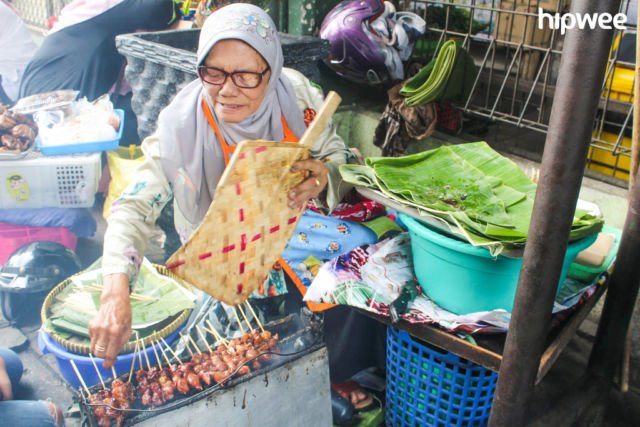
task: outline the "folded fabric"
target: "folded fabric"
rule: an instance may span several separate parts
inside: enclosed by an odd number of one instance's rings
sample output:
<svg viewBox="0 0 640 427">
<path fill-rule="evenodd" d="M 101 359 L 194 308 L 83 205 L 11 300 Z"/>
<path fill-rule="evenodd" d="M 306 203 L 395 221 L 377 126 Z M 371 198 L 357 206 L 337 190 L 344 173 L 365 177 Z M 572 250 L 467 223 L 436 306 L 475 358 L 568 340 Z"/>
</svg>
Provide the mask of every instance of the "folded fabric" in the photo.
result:
<svg viewBox="0 0 640 427">
<path fill-rule="evenodd" d="M 78 237 L 89 237 L 93 236 L 96 230 L 96 222 L 88 209 L 80 208 L 39 208 L 35 209 L 4 209 L 0 210 L 0 222 L 3 222 L 17 225 L 37 227 L 66 227 Z"/>
<path fill-rule="evenodd" d="M 457 101 L 465 99 L 468 95 L 476 75 L 476 70 L 472 59 L 455 41 L 451 40 L 444 43 L 438 51 L 436 58 L 423 67 L 418 73 L 408 80 L 400 90 L 400 94 L 406 97 L 405 103 L 409 106 L 414 106 L 424 104 L 442 99 Z"/>
<path fill-rule="evenodd" d="M 405 98 L 399 94 L 402 82 L 388 90 L 389 101 L 376 128 L 374 136 L 374 144 L 382 149 L 383 156 L 396 157 L 406 154 L 409 142 L 426 138 L 434 132 L 437 120 L 434 103 L 423 104 L 409 107 L 405 102 Z"/>
</svg>

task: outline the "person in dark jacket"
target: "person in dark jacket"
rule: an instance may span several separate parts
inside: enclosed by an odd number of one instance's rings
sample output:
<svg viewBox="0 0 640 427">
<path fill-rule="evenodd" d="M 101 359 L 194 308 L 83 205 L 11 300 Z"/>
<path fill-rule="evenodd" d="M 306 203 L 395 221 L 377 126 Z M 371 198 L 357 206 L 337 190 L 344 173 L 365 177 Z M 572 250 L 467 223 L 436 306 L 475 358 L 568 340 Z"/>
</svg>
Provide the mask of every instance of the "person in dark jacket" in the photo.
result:
<svg viewBox="0 0 640 427">
<path fill-rule="evenodd" d="M 123 65 L 126 59 L 117 52 L 115 41 L 116 36 L 141 30 L 152 31 L 164 29 L 176 21 L 179 11 L 177 4 L 172 0 L 126 0 L 91 18 L 63 28 L 48 35 L 24 70 L 19 92 L 20 98 L 36 94 L 57 90 L 67 89 L 79 91 L 79 97 L 85 97 L 91 101 L 110 91 L 123 75 Z M 128 141 L 138 141 L 135 115 L 130 113 L 130 95 L 116 100 L 116 108 L 124 107 L 126 116 L 123 140 Z"/>
</svg>

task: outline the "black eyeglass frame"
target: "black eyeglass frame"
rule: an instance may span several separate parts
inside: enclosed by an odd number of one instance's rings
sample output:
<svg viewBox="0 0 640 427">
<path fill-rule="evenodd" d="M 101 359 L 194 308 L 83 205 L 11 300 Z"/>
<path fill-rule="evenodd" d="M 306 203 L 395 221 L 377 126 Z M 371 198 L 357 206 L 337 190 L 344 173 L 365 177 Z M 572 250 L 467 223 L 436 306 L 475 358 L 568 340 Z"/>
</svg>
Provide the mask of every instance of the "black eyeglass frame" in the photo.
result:
<svg viewBox="0 0 640 427">
<path fill-rule="evenodd" d="M 215 67 L 203 65 L 198 65 L 198 74 L 201 80 L 209 84 L 217 86 L 223 86 L 226 82 L 229 77 L 238 88 L 249 89 L 253 89 L 259 86 L 262 82 L 263 76 L 271 70 L 269 66 L 262 72 L 238 71 L 231 72 L 227 72 L 222 69 Z M 258 81 L 256 85 L 252 86 L 248 86 L 240 84 L 236 81 L 236 76 L 240 74 L 247 74 L 254 75 L 258 77 Z M 207 69 L 212 69 L 220 72 L 224 74 L 224 78 L 221 83 L 216 83 L 209 81 L 205 78 Z"/>
</svg>

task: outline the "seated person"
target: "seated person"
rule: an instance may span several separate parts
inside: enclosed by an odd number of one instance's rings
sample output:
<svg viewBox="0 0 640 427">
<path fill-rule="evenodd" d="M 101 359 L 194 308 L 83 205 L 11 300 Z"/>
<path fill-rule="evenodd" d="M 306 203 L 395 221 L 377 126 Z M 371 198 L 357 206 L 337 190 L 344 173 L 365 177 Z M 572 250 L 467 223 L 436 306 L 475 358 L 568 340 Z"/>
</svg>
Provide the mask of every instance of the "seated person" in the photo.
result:
<svg viewBox="0 0 640 427">
<path fill-rule="evenodd" d="M 60 427 L 64 425 L 64 419 L 61 409 L 53 403 L 46 401 L 37 401 L 13 400 L 16 392 L 16 388 L 23 372 L 23 366 L 17 354 L 11 350 L 6 348 L 0 348 L 0 418 L 2 425 L 12 426 L 33 427 Z"/>
<path fill-rule="evenodd" d="M 61 21 L 43 41 L 24 71 L 19 94 L 20 98 L 41 93 L 66 89 L 79 91 L 79 97 L 86 97 L 90 102 L 114 89 L 121 92 L 117 84 L 120 80 L 125 60 L 117 51 L 115 41 L 117 35 L 132 33 L 138 30 L 155 31 L 165 29 L 178 20 L 178 5 L 172 0 L 125 0 L 116 4 L 110 3 L 110 8 L 88 19 L 69 25 L 69 20 L 61 16 Z M 128 144 L 138 142 L 136 117 L 130 106 L 130 95 L 114 99 L 115 107 L 124 109 L 126 115 L 123 139 Z M 96 14 L 100 9 L 91 9 Z"/>
</svg>

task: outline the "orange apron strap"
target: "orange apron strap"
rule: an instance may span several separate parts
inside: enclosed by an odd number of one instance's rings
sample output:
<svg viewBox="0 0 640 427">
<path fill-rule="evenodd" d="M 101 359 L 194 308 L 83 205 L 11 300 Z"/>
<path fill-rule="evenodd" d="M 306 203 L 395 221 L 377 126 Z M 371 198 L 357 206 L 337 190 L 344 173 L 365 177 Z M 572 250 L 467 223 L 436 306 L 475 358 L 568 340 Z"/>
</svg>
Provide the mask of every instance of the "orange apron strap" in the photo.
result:
<svg viewBox="0 0 640 427">
<path fill-rule="evenodd" d="M 289 128 L 285 118 L 283 114 L 282 117 L 282 122 L 284 134 L 284 138 L 282 142 L 295 143 L 299 142 L 299 140 L 295 134 Z"/>
<path fill-rule="evenodd" d="M 206 118 L 210 125 L 214 131 L 217 137 L 224 154 L 225 165 L 229 165 L 228 164 L 235 149 L 235 146 L 229 146 L 224 139 L 221 134 L 219 130 L 216 122 L 204 98 L 203 97 L 202 103 L 202 107 Z"/>
</svg>

